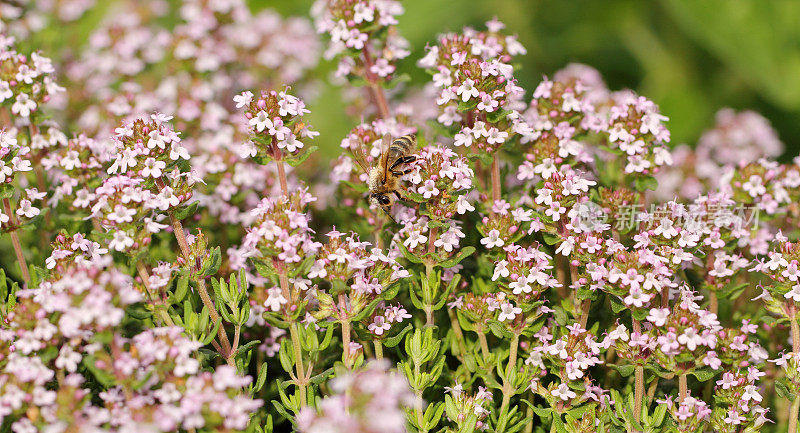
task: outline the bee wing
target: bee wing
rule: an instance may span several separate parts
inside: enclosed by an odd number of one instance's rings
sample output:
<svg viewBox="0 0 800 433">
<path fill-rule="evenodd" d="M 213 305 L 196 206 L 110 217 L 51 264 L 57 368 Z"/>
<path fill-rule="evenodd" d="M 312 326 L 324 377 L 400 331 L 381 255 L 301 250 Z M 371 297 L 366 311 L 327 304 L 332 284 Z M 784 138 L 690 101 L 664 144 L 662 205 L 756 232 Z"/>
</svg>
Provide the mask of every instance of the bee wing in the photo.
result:
<svg viewBox="0 0 800 433">
<path fill-rule="evenodd" d="M 382 181 L 386 182 L 388 175 L 388 173 L 390 170 L 388 162 L 389 152 L 389 145 L 390 139 L 388 135 L 385 135 L 382 140 L 382 150 L 380 158 L 380 165 L 382 172 Z"/>
<path fill-rule="evenodd" d="M 356 162 L 363 171 L 365 174 L 369 174 L 369 168 L 366 163 L 365 159 L 365 155 L 362 153 L 363 154 L 357 156 L 354 154 L 352 159 Z"/>
</svg>

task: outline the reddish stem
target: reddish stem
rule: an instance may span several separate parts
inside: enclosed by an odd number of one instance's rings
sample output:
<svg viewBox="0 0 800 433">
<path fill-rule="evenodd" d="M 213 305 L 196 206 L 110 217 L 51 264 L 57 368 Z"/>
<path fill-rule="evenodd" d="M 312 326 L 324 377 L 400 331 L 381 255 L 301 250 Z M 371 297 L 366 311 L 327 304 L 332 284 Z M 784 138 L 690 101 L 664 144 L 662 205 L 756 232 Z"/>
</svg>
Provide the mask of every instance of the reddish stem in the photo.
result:
<svg viewBox="0 0 800 433">
<path fill-rule="evenodd" d="M 30 276 L 27 263 L 24 257 L 19 237 L 17 231 L 17 223 L 15 215 L 12 210 L 10 202 L 8 198 L 4 198 L 3 201 L 3 205 L 5 212 L 8 216 L 10 225 L 13 229 L 9 233 L 19 266 L 20 266 L 22 276 L 26 286 L 30 283 Z"/>
</svg>

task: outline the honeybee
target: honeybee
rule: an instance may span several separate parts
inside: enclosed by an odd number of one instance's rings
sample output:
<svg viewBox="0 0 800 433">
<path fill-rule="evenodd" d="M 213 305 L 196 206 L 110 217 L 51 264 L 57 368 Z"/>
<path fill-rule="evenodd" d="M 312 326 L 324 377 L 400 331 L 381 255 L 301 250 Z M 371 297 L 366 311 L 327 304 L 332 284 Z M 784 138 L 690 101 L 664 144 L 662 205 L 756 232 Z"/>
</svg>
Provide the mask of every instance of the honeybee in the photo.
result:
<svg viewBox="0 0 800 433">
<path fill-rule="evenodd" d="M 416 138 L 412 135 L 406 135 L 393 140 L 388 148 L 383 151 L 376 165 L 368 169 L 362 164 L 362 168 L 368 175 L 367 183 L 369 192 L 369 201 L 378 206 L 391 218 L 390 210 L 396 199 L 403 199 L 399 191 L 404 190 L 400 183 L 400 177 L 412 171 L 412 167 L 407 169 L 406 165 L 415 161 L 417 157 L 411 154 L 416 147 Z"/>
</svg>

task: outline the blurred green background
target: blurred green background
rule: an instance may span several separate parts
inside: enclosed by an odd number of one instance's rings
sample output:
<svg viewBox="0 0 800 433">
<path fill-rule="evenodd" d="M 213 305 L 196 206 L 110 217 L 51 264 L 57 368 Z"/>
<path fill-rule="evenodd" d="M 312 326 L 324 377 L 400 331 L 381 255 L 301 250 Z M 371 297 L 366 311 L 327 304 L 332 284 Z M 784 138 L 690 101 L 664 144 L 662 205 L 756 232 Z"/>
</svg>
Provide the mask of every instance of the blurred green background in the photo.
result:
<svg viewBox="0 0 800 433">
<path fill-rule="evenodd" d="M 413 53 L 400 67 L 422 81 L 426 76 L 414 66 L 426 43 L 434 41 L 439 32 L 458 31 L 465 25 L 480 27 L 495 15 L 507 25 L 507 31 L 517 34 L 529 53 L 520 60 L 523 69 L 516 74 L 529 95 L 543 74 L 551 74 L 570 62 L 586 63 L 598 69 L 611 89 L 630 88 L 656 101 L 670 120 L 673 144 L 694 143 L 702 132 L 713 124 L 715 111 L 727 106 L 758 111 L 770 120 L 787 147 L 784 159 L 797 155 L 800 145 L 800 24 L 800 2 L 795 0 L 613 0 L 609 1 L 517 0 L 404 0 L 405 14 L 400 18 L 399 31 L 410 41 Z M 340 101 L 334 91 L 323 89 L 324 101 L 313 106 L 317 129 L 341 136 L 353 123 L 334 113 Z M 307 14 L 312 0 L 282 2 L 251 0 L 252 8 L 273 7 L 285 14 Z"/>
<path fill-rule="evenodd" d="M 584 63 L 599 69 L 610 89 L 630 88 L 656 101 L 668 117 L 674 145 L 683 143 L 694 144 L 704 129 L 713 126 L 714 115 L 720 108 L 753 109 L 768 118 L 787 147 L 784 160 L 798 154 L 800 147 L 800 43 L 800 0 L 497 0 L 401 0 L 407 12 L 400 19 L 399 30 L 411 43 L 412 55 L 399 64 L 400 71 L 411 74 L 415 83 L 424 83 L 430 78 L 414 65 L 427 43 L 435 43 L 437 34 L 449 31 L 459 31 L 466 25 L 482 28 L 486 21 L 496 16 L 506 24 L 508 33 L 516 33 L 529 52 L 518 60 L 522 67 L 516 74 L 529 96 L 543 74 L 550 75 L 570 62 Z M 322 133 L 319 144 L 329 157 L 338 151 L 338 142 L 358 121 L 345 115 L 339 89 L 327 81 L 334 62 L 323 61 L 313 74 L 323 82 L 318 99 L 311 104 L 313 126 Z M 44 32 L 29 44 L 50 53 L 66 45 L 78 47 L 116 0 L 100 0 L 96 8 L 77 23 Z M 247 0 L 253 11 L 271 7 L 284 15 L 308 16 L 313 0 Z"/>
</svg>

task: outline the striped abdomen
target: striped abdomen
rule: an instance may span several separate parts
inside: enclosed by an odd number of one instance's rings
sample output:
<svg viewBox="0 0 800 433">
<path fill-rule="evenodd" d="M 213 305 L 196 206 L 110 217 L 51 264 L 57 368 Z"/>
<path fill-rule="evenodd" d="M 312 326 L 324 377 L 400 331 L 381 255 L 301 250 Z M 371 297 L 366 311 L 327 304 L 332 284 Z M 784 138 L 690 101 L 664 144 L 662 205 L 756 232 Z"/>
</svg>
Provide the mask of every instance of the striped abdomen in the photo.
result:
<svg viewBox="0 0 800 433">
<path fill-rule="evenodd" d="M 392 140 L 388 153 L 388 163 L 391 164 L 398 159 L 413 153 L 416 146 L 416 140 L 414 135 L 406 135 Z"/>
</svg>

